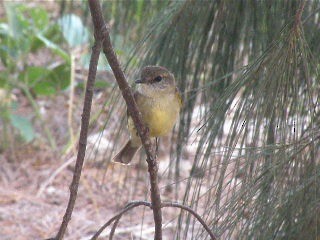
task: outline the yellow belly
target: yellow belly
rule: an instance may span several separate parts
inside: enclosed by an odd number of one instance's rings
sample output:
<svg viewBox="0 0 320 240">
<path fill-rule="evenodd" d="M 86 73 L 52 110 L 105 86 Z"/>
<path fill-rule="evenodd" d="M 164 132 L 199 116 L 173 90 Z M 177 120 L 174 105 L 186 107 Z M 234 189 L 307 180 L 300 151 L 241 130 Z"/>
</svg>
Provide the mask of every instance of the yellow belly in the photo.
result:
<svg viewBox="0 0 320 240">
<path fill-rule="evenodd" d="M 168 135 L 171 131 L 178 118 L 181 105 L 180 99 L 176 98 L 175 94 L 170 96 L 162 96 L 158 98 L 154 98 L 152 99 L 141 96 L 136 100 L 137 104 L 142 115 L 142 119 L 149 129 L 150 135 L 152 137 L 159 137 L 163 136 Z M 138 144 L 140 144 L 140 139 L 137 135 L 132 119 L 129 117 L 128 121 L 128 125 L 132 140 Z"/>
<path fill-rule="evenodd" d="M 143 120 L 147 125 L 149 128 L 151 138 L 152 137 L 156 137 L 168 135 L 172 129 L 176 121 L 178 114 L 176 113 L 175 115 L 174 111 L 167 111 L 162 109 L 156 108 L 155 108 L 151 110 L 151 113 L 149 113 L 144 116 L 143 115 Z"/>
</svg>

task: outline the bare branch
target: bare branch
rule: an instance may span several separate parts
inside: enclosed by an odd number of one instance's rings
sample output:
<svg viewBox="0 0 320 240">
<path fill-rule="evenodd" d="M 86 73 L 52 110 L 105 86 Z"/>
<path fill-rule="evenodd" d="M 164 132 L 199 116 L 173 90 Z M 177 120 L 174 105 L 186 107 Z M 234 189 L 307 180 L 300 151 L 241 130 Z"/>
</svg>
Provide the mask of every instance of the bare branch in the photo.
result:
<svg viewBox="0 0 320 240">
<path fill-rule="evenodd" d="M 216 240 L 217 238 L 213 233 L 206 223 L 204 221 L 199 214 L 197 214 L 194 210 L 187 206 L 177 203 L 167 202 L 169 203 L 162 203 L 162 207 L 175 207 L 180 208 L 187 211 L 193 215 L 202 225 L 206 231 L 207 231 L 210 236 L 212 240 Z"/>
<path fill-rule="evenodd" d="M 117 225 L 121 218 L 123 214 L 138 206 L 142 206 L 140 205 L 146 206 L 152 208 L 152 204 L 150 202 L 144 201 L 134 201 L 128 203 L 123 210 L 113 217 L 99 229 L 91 239 L 92 240 L 94 240 L 98 238 L 98 237 L 104 230 L 107 227 L 113 222 L 115 221 L 110 234 L 109 239 L 112 239 L 113 236 Z M 170 202 L 166 202 L 161 204 L 161 208 L 170 207 L 174 207 L 182 209 L 192 214 L 201 224 L 210 236 L 212 240 L 216 240 L 217 238 L 208 226 L 204 221 L 199 214 L 197 214 L 194 210 L 189 207 L 182 204 Z"/>
<path fill-rule="evenodd" d="M 114 223 L 112 228 L 110 232 L 109 240 L 112 240 L 116 229 L 121 217 L 122 216 L 119 216 Z"/>
<path fill-rule="evenodd" d="M 116 215 L 113 217 L 99 229 L 91 239 L 92 240 L 96 240 L 103 231 L 106 228 L 114 221 L 118 220 L 119 219 L 120 221 L 121 216 L 125 213 L 134 208 L 142 205 L 147 206 L 151 208 L 152 206 L 150 202 L 142 201 L 135 201 L 128 203 L 125 208 Z"/>
<path fill-rule="evenodd" d="M 102 14 L 101 6 L 98 0 L 89 0 L 89 5 L 95 31 L 95 36 L 99 36 L 102 41 L 102 48 L 112 70 L 127 106 L 128 111 L 133 120 L 134 123 L 145 150 L 147 156 L 148 170 L 150 178 L 151 194 L 151 199 L 155 225 L 155 240 L 162 240 L 162 221 L 161 204 L 160 191 L 158 185 L 158 168 L 155 156 L 153 153 L 152 144 L 150 140 L 148 129 L 144 125 L 140 113 L 133 97 L 133 94 L 131 89 L 127 82 L 111 43 L 109 31 L 105 24 Z"/>
<path fill-rule="evenodd" d="M 79 183 L 85 155 L 87 141 L 87 137 L 89 124 L 92 101 L 94 84 L 96 75 L 97 67 L 98 62 L 101 49 L 101 42 L 97 38 L 92 48 L 92 52 L 90 61 L 89 70 L 86 88 L 83 110 L 82 115 L 80 135 L 79 142 L 79 146 L 78 150 L 76 163 L 74 172 L 72 182 L 70 186 L 70 195 L 68 205 L 59 230 L 54 240 L 62 240 L 66 230 L 72 214 L 77 196 Z"/>
</svg>

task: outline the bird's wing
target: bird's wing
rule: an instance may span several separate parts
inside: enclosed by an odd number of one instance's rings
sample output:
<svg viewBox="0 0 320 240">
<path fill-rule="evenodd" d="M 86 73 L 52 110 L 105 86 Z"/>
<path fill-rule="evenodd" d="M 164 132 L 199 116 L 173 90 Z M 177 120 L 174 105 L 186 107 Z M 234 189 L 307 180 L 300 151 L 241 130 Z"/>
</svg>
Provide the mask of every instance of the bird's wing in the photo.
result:
<svg viewBox="0 0 320 240">
<path fill-rule="evenodd" d="M 128 129 L 130 133 L 131 140 L 132 146 L 140 146 L 141 144 L 140 138 L 134 124 L 133 120 L 130 115 L 128 109 L 127 112 L 127 119 Z M 136 102 L 137 102 L 138 96 L 141 95 L 138 91 L 134 91 L 133 96 Z"/>
<path fill-rule="evenodd" d="M 183 98 L 182 100 L 181 94 L 178 88 L 176 86 L 175 90 L 175 94 L 177 99 L 178 99 L 180 106 L 181 108 L 183 105 Z"/>
</svg>

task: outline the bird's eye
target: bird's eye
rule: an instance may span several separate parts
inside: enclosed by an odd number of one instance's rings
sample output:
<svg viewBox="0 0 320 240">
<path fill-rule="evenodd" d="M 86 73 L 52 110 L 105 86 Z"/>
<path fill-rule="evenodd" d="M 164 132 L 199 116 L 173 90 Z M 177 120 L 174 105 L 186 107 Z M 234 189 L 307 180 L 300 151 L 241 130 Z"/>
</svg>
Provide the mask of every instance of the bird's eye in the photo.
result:
<svg viewBox="0 0 320 240">
<path fill-rule="evenodd" d="M 162 78 L 161 76 L 157 76 L 154 80 L 155 82 L 159 82 L 163 79 Z"/>
</svg>

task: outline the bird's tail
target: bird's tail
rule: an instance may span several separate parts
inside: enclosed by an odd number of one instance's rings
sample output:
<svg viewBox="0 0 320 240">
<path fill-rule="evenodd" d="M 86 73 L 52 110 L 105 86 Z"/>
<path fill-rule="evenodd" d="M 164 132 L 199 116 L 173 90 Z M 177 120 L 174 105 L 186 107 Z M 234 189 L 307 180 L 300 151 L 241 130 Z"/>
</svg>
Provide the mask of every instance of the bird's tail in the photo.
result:
<svg viewBox="0 0 320 240">
<path fill-rule="evenodd" d="M 113 159 L 114 162 L 117 162 L 125 164 L 129 164 L 133 158 L 135 154 L 140 148 L 140 146 L 133 146 L 132 142 L 130 139 L 119 152 L 120 153 L 117 153 Z"/>
</svg>

